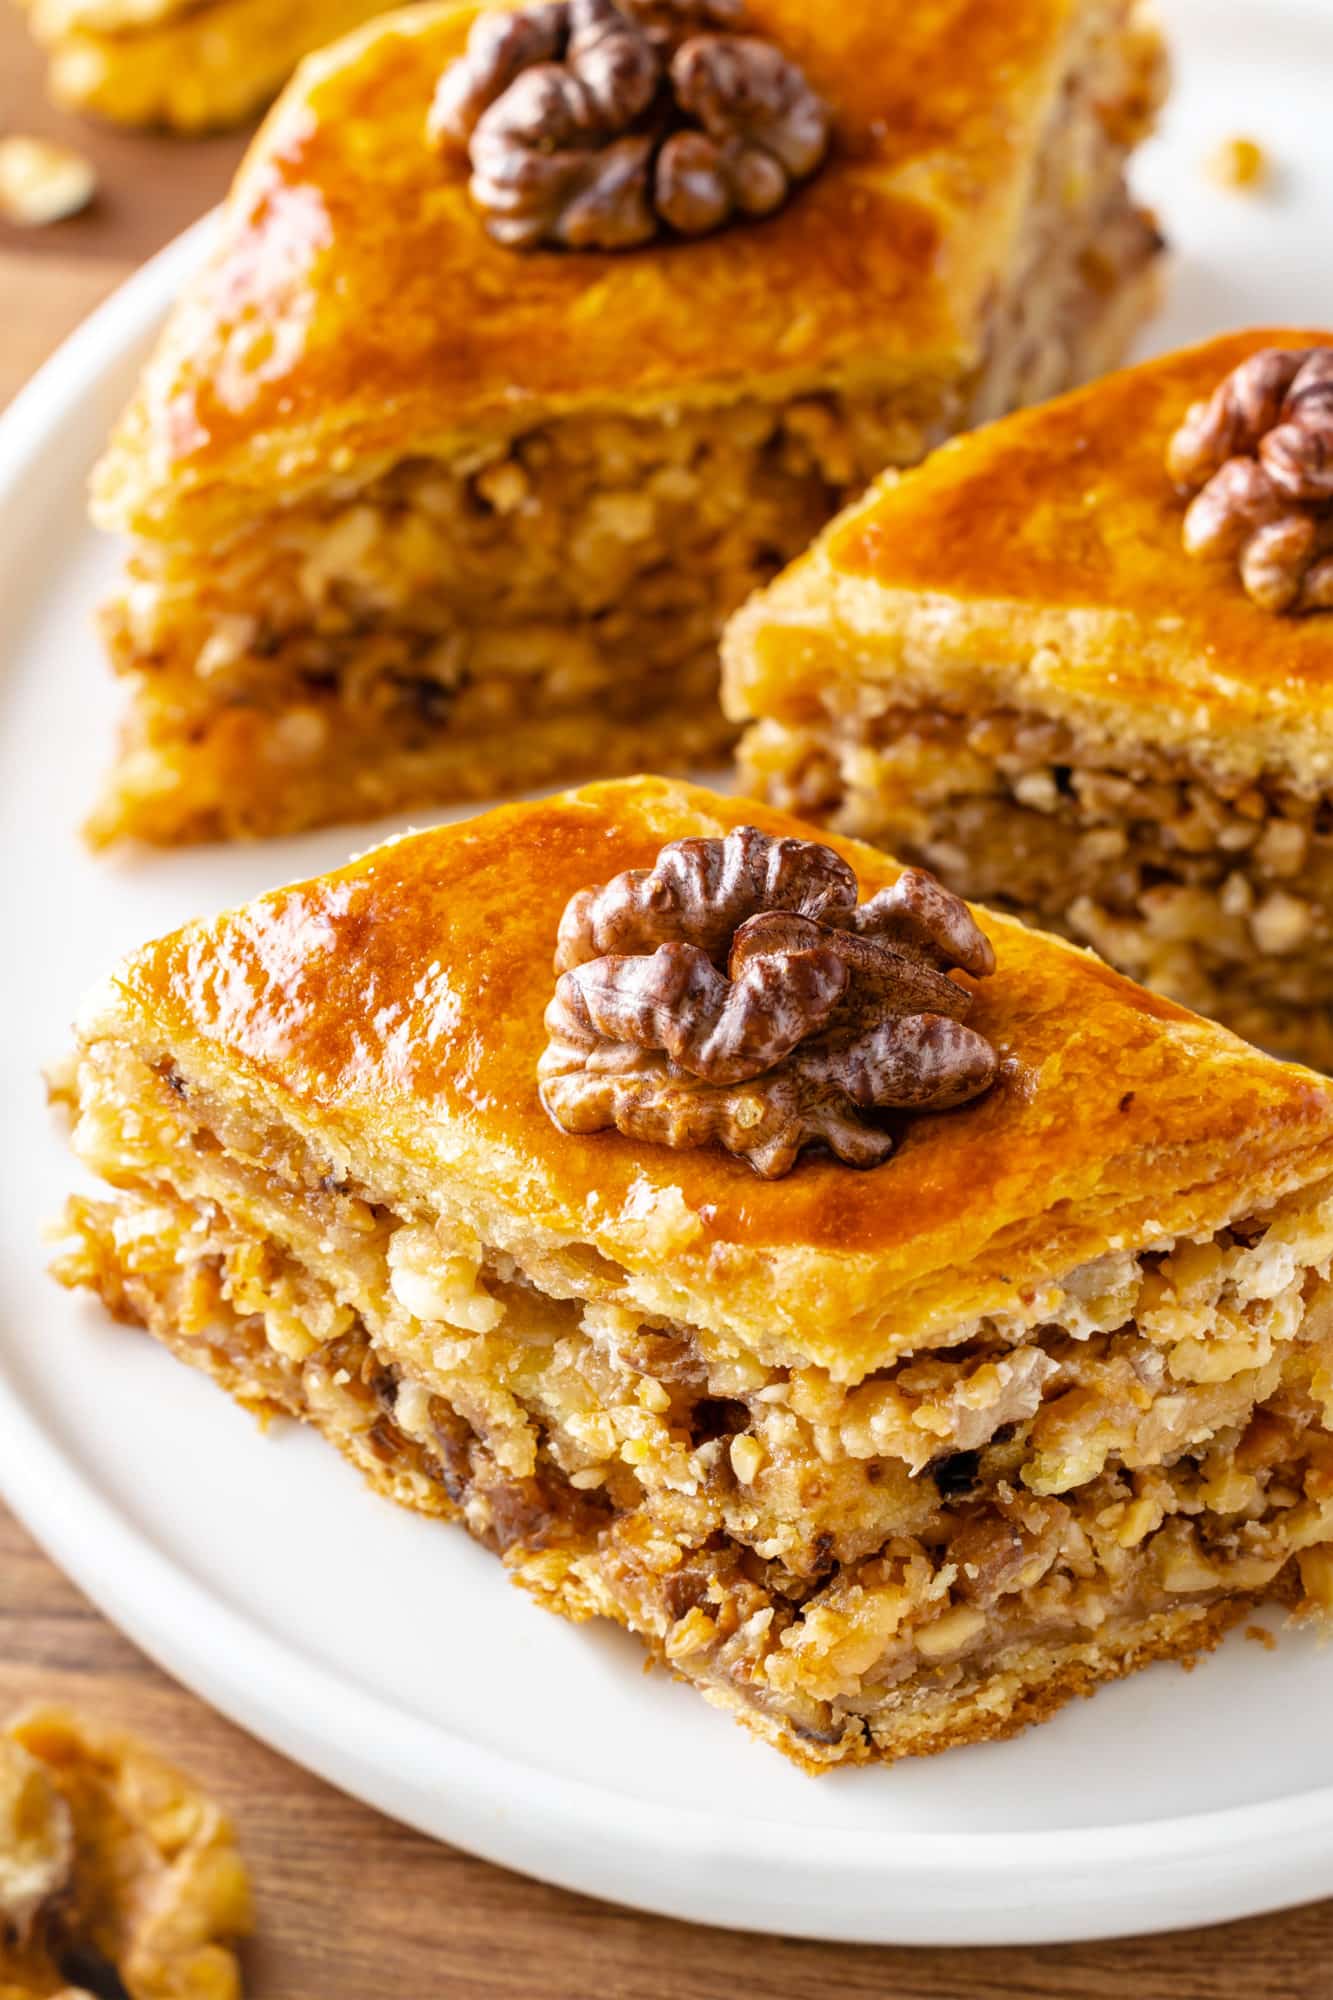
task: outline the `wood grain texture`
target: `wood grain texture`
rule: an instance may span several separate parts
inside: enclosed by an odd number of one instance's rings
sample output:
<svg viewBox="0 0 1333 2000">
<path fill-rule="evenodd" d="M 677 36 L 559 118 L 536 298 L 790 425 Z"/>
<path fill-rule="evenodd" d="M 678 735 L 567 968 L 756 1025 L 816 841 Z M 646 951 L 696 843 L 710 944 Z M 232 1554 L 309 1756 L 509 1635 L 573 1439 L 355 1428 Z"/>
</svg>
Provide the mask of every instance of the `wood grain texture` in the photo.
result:
<svg viewBox="0 0 1333 2000">
<path fill-rule="evenodd" d="M 100 178 L 97 200 L 84 214 L 43 230 L 22 230 L 0 221 L 0 405 L 7 401 L 62 337 L 136 267 L 219 199 L 243 150 L 246 135 L 231 134 L 190 143 L 120 131 L 76 118 L 47 105 L 42 90 L 43 63 L 9 0 L 0 0 L 0 130 L 39 134 L 71 144 L 94 161 Z"/>
<path fill-rule="evenodd" d="M 940 1951 L 877 1950 L 748 1938 L 649 1919 L 532 1883 L 411 1834 L 333 1791 L 241 1734 L 164 1676 L 93 1610 L 0 1508 L 0 1714 L 30 1696 L 63 1699 L 143 1736 L 214 1789 L 235 1815 L 256 1880 L 261 1928 L 247 1959 L 253 2000 L 590 2000 L 872 2000 L 1314 2000 L 1333 1995 L 1333 1903 L 1199 1934 L 1050 1950 Z M 9 398 L 61 337 L 119 281 L 221 194 L 243 142 L 232 136 L 193 145 L 97 130 L 48 109 L 40 95 L 40 67 L 6 1 L 0 0 L 0 128 L 40 131 L 78 143 L 99 163 L 103 194 L 89 215 L 34 235 L 0 228 L 0 404 Z"/>
</svg>

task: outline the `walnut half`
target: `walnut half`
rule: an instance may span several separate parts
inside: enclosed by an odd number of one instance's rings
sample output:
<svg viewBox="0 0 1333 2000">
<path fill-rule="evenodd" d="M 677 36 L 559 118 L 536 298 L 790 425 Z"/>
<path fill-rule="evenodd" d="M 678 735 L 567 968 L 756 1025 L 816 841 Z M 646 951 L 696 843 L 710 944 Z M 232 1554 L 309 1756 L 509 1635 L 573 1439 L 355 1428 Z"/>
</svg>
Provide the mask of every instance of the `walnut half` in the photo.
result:
<svg viewBox="0 0 1333 2000">
<path fill-rule="evenodd" d="M 512 248 L 629 249 L 669 229 L 683 236 L 701 236 L 739 215 L 761 216 L 780 208 L 794 184 L 816 172 L 829 147 L 830 115 L 799 68 L 766 39 L 737 32 L 745 20 L 739 0 L 543 0 L 519 11 L 485 11 L 474 22 L 465 53 L 441 77 L 428 120 L 428 137 L 437 147 L 467 148 L 472 169 L 470 191 L 493 238 Z"/>
<path fill-rule="evenodd" d="M 868 1168 L 888 1159 L 897 1140 L 876 1112 L 946 1109 L 977 1097 L 993 1082 L 998 1060 L 988 1040 L 965 1025 L 973 994 L 949 975 L 960 970 L 982 979 L 995 969 L 992 949 L 966 906 L 923 871 L 907 869 L 893 886 L 860 905 L 855 874 L 824 845 L 740 827 L 721 839 L 685 839 L 665 846 L 651 870 L 630 871 L 571 899 L 561 922 L 555 964 L 559 979 L 545 1018 L 549 1039 L 538 1068 L 542 1103 L 556 1124 L 575 1134 L 607 1129 L 679 1149 L 716 1142 L 772 1179 L 790 1171 L 804 1146 L 820 1142 L 847 1164 Z"/>
<path fill-rule="evenodd" d="M 225 1814 L 198 1788 L 128 1735 L 102 1728 L 55 1706 L 35 1706 L 0 1727 L 0 1996 L 50 1995 L 55 2000 L 91 2000 L 91 1992 L 132 1996 L 130 2000 L 241 2000 L 241 1970 L 231 1944 L 252 1926 L 249 1882 Z"/>
<path fill-rule="evenodd" d="M 1192 406 L 1167 447 L 1167 470 L 1182 492 L 1194 495 L 1184 519 L 1183 542 L 1190 555 L 1238 561 L 1243 587 L 1254 602 L 1274 612 L 1309 612 L 1333 607 L 1333 348 L 1269 349 L 1251 355 L 1225 378 L 1211 397 Z"/>
</svg>

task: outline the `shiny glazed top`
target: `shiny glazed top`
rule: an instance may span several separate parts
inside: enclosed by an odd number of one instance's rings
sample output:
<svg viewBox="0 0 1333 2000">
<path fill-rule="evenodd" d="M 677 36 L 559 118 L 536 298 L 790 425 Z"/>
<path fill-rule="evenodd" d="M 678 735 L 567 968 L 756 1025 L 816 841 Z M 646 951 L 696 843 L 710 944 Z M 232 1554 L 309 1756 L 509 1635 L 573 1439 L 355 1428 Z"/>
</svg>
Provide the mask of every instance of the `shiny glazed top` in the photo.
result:
<svg viewBox="0 0 1333 2000">
<path fill-rule="evenodd" d="M 1164 466 L 1167 444 L 1191 403 L 1207 398 L 1234 366 L 1259 348 L 1333 345 L 1333 332 L 1261 328 L 1229 334 L 1128 369 L 941 448 L 918 470 L 884 487 L 826 537 L 822 551 L 833 574 L 886 588 L 1077 611 L 1108 608 L 1132 614 L 1217 676 L 1216 703 L 1225 709 L 1227 681 L 1281 688 L 1288 703 L 1301 685 L 1319 703 L 1333 686 L 1333 613 L 1283 617 L 1256 605 L 1244 593 L 1234 558 L 1205 560 L 1186 554 L 1180 538 L 1187 500 L 1176 492 Z M 1122 663 L 1126 679 L 1137 684 L 1144 662 L 1131 656 Z"/>
<path fill-rule="evenodd" d="M 750 0 L 750 21 L 801 65 L 835 113 L 835 158 L 774 217 L 697 241 L 661 241 L 632 253 L 511 252 L 490 241 L 467 193 L 467 159 L 443 157 L 426 144 L 426 117 L 439 74 L 460 51 L 477 10 L 474 0 L 442 0 L 378 20 L 304 64 L 260 132 L 229 196 L 217 255 L 178 308 L 94 483 L 102 524 L 176 533 L 172 512 L 196 492 L 205 511 L 219 488 L 300 484 L 405 451 L 441 447 L 571 408 L 702 401 L 808 380 L 948 376 L 978 355 L 985 299 L 1007 260 L 1025 195 L 1025 172 L 1053 103 L 1074 0 L 844 0 Z"/>
</svg>

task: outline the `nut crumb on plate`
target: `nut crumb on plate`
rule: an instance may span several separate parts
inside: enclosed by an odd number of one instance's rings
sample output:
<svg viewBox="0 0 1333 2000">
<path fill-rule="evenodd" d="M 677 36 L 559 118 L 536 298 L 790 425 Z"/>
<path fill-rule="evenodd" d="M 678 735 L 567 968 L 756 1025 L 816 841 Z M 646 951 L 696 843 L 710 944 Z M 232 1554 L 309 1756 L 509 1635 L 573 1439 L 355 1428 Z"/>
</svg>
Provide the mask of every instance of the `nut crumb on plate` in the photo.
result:
<svg viewBox="0 0 1333 2000">
<path fill-rule="evenodd" d="M 1262 1626 L 1255 1624 L 1245 1626 L 1244 1633 L 1245 1638 L 1271 1652 L 1277 1650 L 1277 1639 L 1273 1632 Z"/>
<path fill-rule="evenodd" d="M 1217 186 L 1234 191 L 1253 191 L 1265 185 L 1270 177 L 1270 163 L 1267 153 L 1256 140 L 1236 134 L 1221 142 L 1208 158 L 1206 168 L 1209 177 Z"/>
</svg>

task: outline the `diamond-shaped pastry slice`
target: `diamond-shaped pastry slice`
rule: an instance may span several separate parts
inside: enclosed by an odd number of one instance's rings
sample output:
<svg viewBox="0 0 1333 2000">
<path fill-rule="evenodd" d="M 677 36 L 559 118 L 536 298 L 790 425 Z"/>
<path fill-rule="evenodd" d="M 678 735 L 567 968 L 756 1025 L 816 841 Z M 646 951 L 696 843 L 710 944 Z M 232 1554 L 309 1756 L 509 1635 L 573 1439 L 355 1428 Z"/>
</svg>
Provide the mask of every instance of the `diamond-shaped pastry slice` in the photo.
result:
<svg viewBox="0 0 1333 2000">
<path fill-rule="evenodd" d="M 752 723 L 741 757 L 746 784 L 774 801 L 928 866 L 948 884 L 1092 946 L 1123 970 L 1277 1052 L 1333 1067 L 1333 615 L 1332 504 L 1284 454 L 1294 439 L 1315 453 L 1333 378 L 1333 334 L 1281 328 L 1232 334 L 1150 361 L 949 445 L 902 478 L 887 477 L 734 620 L 727 643 L 730 709 Z M 1269 479 L 1271 462 L 1297 497 Z"/>
<path fill-rule="evenodd" d="M 998 915 L 936 901 L 885 857 L 754 805 L 654 778 L 597 786 L 396 840 L 335 871 L 144 947 L 84 1008 L 70 1100 L 77 1152 L 112 1188 L 72 1204 L 61 1271 L 256 1410 L 305 1418 L 392 1499 L 468 1527 L 541 1602 L 569 1616 L 617 1619 L 682 1676 L 807 1767 L 915 1753 L 1009 1732 L 1092 1684 L 1160 1656 L 1192 1656 L 1257 1599 L 1328 1600 L 1333 1530 L 1333 1083 L 1271 1059 L 1060 942 Z M 870 985 L 803 986 L 805 1013 L 782 1044 L 701 1061 L 678 997 L 656 995 L 650 1021 L 618 1015 L 588 1061 L 615 1066 L 629 1042 L 678 1049 L 656 1083 L 696 1091 L 753 1092 L 751 1132 L 788 1064 L 888 1024 L 959 1019 L 992 1060 L 949 1087 L 850 1102 L 864 1129 L 892 1138 L 856 1165 L 807 1143 L 778 1179 L 709 1132 L 574 1111 L 547 1091 L 558 977 L 695 948 L 701 989 L 756 920 L 811 972 L 809 933 L 878 941 Z"/>
<path fill-rule="evenodd" d="M 785 90 L 826 107 L 829 156 L 790 126 L 777 135 L 797 177 L 732 192 L 779 210 L 687 238 L 701 131 L 674 135 L 676 180 L 643 210 L 658 99 L 604 155 L 630 175 L 626 210 L 539 115 L 554 68 L 586 112 L 586 81 L 534 57 L 561 46 L 564 4 L 531 10 L 558 28 L 529 38 L 524 123 L 497 101 L 471 135 L 439 113 L 441 87 L 488 16 L 452 0 L 378 21 L 307 63 L 265 125 L 226 205 L 217 252 L 172 319 L 93 482 L 96 521 L 132 539 L 125 582 L 105 615 L 110 648 L 131 697 L 122 753 L 91 832 L 161 842 L 266 834 L 443 800 L 521 791 L 559 775 L 698 765 L 732 740 L 715 698 L 720 623 L 886 464 L 911 464 L 956 429 L 1111 366 L 1151 300 L 1159 239 L 1125 191 L 1124 164 L 1160 97 L 1161 44 L 1137 0 L 849 0 L 813 9 L 803 0 L 624 2 L 624 16 L 740 18 Z M 627 248 L 570 247 L 608 220 L 631 235 Z M 608 0 L 574 2 L 600 32 Z"/>
</svg>

